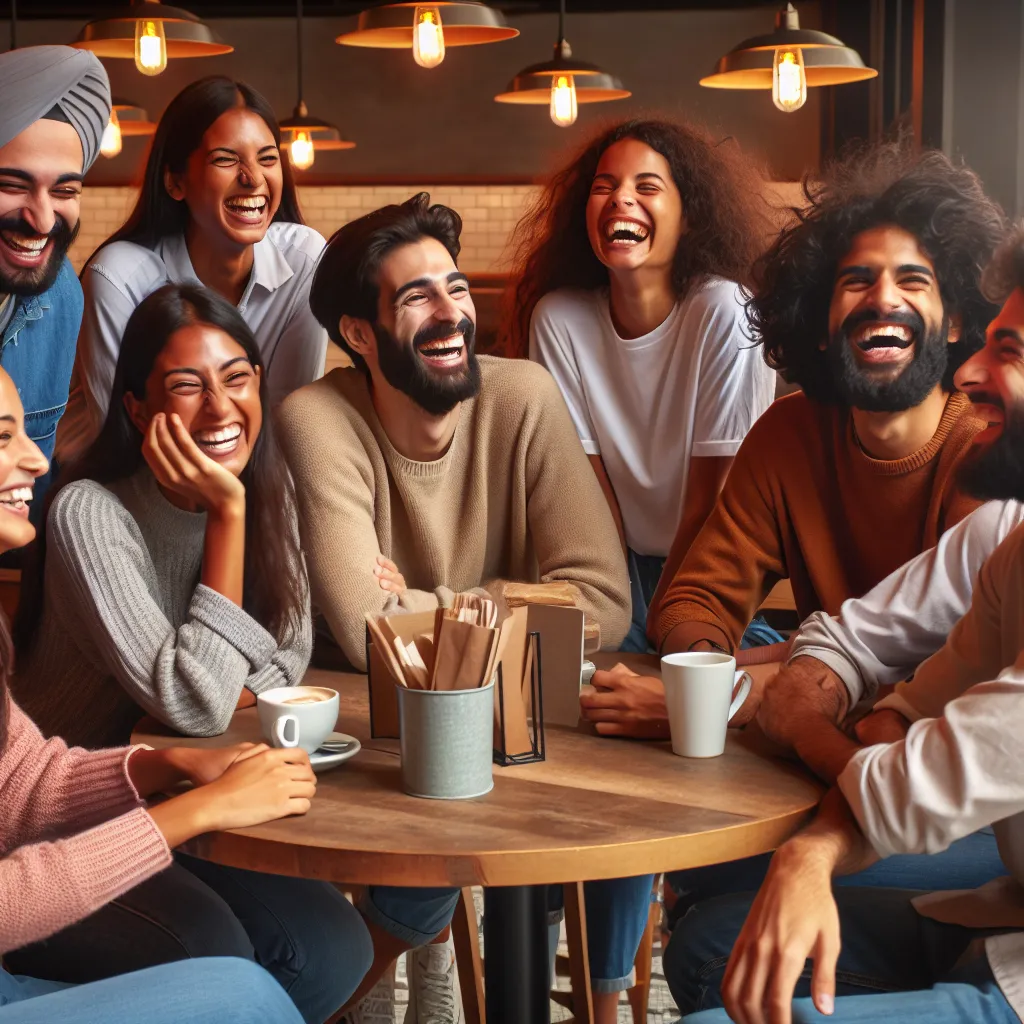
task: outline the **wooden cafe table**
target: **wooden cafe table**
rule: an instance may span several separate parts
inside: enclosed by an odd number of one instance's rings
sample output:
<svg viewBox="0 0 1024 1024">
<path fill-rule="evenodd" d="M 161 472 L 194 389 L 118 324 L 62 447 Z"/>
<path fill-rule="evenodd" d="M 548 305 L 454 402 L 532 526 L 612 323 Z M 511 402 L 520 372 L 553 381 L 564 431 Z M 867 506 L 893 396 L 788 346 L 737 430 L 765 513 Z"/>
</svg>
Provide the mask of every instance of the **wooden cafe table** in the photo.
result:
<svg viewBox="0 0 1024 1024">
<path fill-rule="evenodd" d="M 356 736 L 364 746 L 355 758 L 321 775 L 310 813 L 250 828 L 200 836 L 184 847 L 190 854 L 229 866 L 348 884 L 377 885 L 485 887 L 486 1012 L 488 1024 L 541 1024 L 549 1020 L 546 884 L 629 876 L 707 865 L 772 850 L 808 819 L 821 796 L 822 788 L 797 766 L 760 753 L 741 734 L 730 735 L 724 756 L 706 760 L 676 758 L 667 743 L 608 740 L 567 728 L 546 728 L 547 761 L 518 767 L 494 769 L 495 788 L 485 797 L 466 801 L 437 801 L 410 797 L 402 793 L 398 741 L 370 739 L 366 678 L 360 675 L 310 670 L 304 683 L 337 689 L 341 696 L 338 730 Z M 177 737 L 146 718 L 132 738 L 156 747 L 178 744 L 208 747 L 260 738 L 255 708 L 237 711 L 225 735 L 203 739 Z"/>
</svg>

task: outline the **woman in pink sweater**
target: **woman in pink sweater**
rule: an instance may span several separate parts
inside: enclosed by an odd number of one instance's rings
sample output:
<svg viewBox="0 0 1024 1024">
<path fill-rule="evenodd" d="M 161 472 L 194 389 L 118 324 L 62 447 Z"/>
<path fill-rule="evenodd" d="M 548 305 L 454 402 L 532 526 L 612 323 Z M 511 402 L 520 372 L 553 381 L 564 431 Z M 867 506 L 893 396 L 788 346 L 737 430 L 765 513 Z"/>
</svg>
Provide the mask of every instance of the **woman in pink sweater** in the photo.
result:
<svg viewBox="0 0 1024 1024">
<path fill-rule="evenodd" d="M 67 747 L 60 739 L 45 740 L 6 692 L 12 652 L 7 622 L 0 613 L 0 955 L 46 937 L 88 915 L 170 864 L 172 848 L 201 833 L 252 825 L 307 811 L 317 783 L 304 752 L 247 744 L 217 750 L 125 748 L 91 752 Z M 246 960 L 223 959 L 185 960 L 78 987 L 12 975 L 0 968 L 0 1024 L 130 1024 L 145 1019 L 148 1024 L 297 1024 L 302 1020 L 288 996 L 266 972 Z M 35 480 L 46 472 L 48 462 L 24 431 L 22 406 L 10 376 L 0 367 L 0 553 L 29 544 L 36 532 L 27 515 Z M 149 809 L 144 798 L 187 781 L 193 789 Z"/>
</svg>

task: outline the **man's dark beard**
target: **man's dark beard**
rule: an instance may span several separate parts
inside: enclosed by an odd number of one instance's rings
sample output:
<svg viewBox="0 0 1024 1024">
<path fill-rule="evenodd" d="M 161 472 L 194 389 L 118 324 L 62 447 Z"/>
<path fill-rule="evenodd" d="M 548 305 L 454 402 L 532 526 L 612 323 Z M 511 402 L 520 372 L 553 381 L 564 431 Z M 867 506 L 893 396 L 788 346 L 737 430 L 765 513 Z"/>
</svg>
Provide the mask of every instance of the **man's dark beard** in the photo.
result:
<svg viewBox="0 0 1024 1024">
<path fill-rule="evenodd" d="M 1004 409 L 1004 420 L 1001 434 L 990 444 L 977 446 L 968 451 L 957 472 L 957 482 L 968 494 L 982 501 L 1012 499 L 1024 502 L 1024 410 L 1007 409 L 997 397 L 972 393 L 972 401 L 981 401 Z"/>
<path fill-rule="evenodd" d="M 827 350 L 827 359 L 840 401 L 847 406 L 871 412 L 897 413 L 918 406 L 942 380 L 948 365 L 949 346 L 948 339 L 949 322 L 945 316 L 938 330 L 929 331 L 918 313 L 895 311 L 883 316 L 873 309 L 849 315 L 832 337 Z M 914 331 L 915 349 L 911 362 L 893 379 L 877 380 L 857 362 L 849 336 L 862 324 L 875 321 L 905 325 Z"/>
<path fill-rule="evenodd" d="M 435 416 L 445 415 L 461 402 L 475 396 L 479 392 L 481 380 L 479 366 L 475 353 L 475 326 L 467 317 L 456 324 L 448 323 L 432 324 L 418 331 L 410 345 L 404 345 L 378 323 L 374 325 L 379 365 L 383 376 L 391 386 L 404 393 L 428 413 Z M 432 371 L 416 353 L 423 344 L 451 337 L 456 332 L 463 336 L 467 358 L 465 368 L 454 372 Z"/>
<path fill-rule="evenodd" d="M 49 235 L 51 246 L 48 259 L 36 268 L 18 268 L 10 266 L 0 257 L 0 294 L 12 294 L 22 296 L 42 294 L 52 286 L 60 271 L 65 256 L 77 236 L 80 226 L 80 220 L 72 229 L 63 217 L 58 215 Z M 0 218 L 0 232 L 11 232 L 29 237 L 40 235 L 19 214 Z M 0 241 L 0 246 L 7 243 Z"/>
</svg>

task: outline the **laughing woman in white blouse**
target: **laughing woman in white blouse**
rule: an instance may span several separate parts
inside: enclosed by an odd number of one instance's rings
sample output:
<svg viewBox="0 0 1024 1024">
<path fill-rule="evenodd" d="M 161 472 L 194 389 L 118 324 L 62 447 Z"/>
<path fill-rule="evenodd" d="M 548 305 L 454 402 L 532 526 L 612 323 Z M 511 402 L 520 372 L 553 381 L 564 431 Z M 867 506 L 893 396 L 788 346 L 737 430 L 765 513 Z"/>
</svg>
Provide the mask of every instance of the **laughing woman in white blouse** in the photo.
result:
<svg viewBox="0 0 1024 1024">
<path fill-rule="evenodd" d="M 280 149 L 280 131 L 270 105 L 257 91 L 226 77 L 213 76 L 192 83 L 174 98 L 161 118 L 147 163 L 141 192 L 129 220 L 89 260 L 82 275 L 85 302 L 72 395 L 58 435 L 58 458 L 69 459 L 95 438 L 105 418 L 122 335 L 130 315 L 144 298 L 166 283 L 201 283 L 235 304 L 256 338 L 266 371 L 272 405 L 322 374 L 327 336 L 310 312 L 308 298 L 311 275 L 325 239 L 303 223 L 290 168 Z"/>
</svg>

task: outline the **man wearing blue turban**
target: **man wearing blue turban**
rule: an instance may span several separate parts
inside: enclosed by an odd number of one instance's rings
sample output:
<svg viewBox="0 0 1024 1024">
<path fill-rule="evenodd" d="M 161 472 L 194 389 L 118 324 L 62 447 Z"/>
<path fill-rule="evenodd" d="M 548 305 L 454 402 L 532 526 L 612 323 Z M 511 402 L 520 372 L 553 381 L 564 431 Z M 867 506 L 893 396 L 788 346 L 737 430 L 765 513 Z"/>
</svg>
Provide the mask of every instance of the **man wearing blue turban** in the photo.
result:
<svg viewBox="0 0 1024 1024">
<path fill-rule="evenodd" d="M 16 383 L 25 411 L 25 429 L 49 460 L 52 456 L 57 424 L 66 406 L 83 306 L 82 289 L 66 254 L 78 231 L 83 176 L 95 160 L 111 108 L 109 84 L 105 70 L 93 54 L 63 45 L 20 48 L 0 55 L 0 249 L 0 362 Z M 38 518 L 46 479 L 36 483 L 33 520 Z"/>
</svg>

